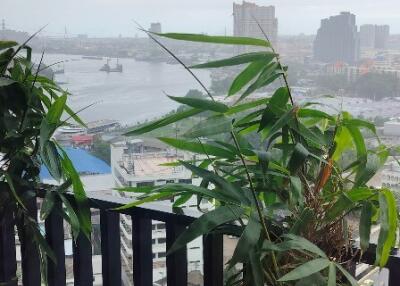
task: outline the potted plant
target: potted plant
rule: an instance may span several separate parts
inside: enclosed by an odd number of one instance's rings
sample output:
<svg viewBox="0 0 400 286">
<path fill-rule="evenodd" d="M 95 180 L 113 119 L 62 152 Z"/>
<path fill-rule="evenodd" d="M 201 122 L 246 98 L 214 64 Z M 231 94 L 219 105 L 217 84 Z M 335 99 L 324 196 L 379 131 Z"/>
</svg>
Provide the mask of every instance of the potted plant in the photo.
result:
<svg viewBox="0 0 400 286">
<path fill-rule="evenodd" d="M 176 208 L 193 196 L 213 203 L 214 209 L 204 214 L 185 230 L 168 251 L 170 253 L 184 246 L 196 237 L 214 232 L 222 232 L 236 235 L 239 239 L 232 257 L 227 265 L 227 270 L 237 268 L 226 280 L 226 285 L 357 285 L 355 278 L 346 270 L 355 259 L 351 230 L 346 219 L 348 214 L 358 212 L 360 248 L 364 252 L 369 246 L 371 225 L 380 223 L 380 228 L 376 251 L 376 265 L 384 267 L 395 244 L 398 225 L 398 211 L 393 192 L 386 188 L 372 188 L 367 183 L 386 162 L 390 150 L 382 145 L 372 148 L 366 144 L 364 136 L 368 134 L 379 142 L 374 124 L 358 119 L 346 112 L 328 113 L 318 109 L 320 103 L 309 102 L 299 103 L 293 98 L 287 76 L 287 67 L 283 66 L 278 55 L 268 40 L 241 37 L 215 36 L 170 33 L 164 34 L 147 33 L 163 48 L 179 61 L 198 81 L 208 98 L 169 97 L 175 101 L 186 106 L 183 110 L 130 131 L 126 135 L 139 135 L 190 118 L 197 122 L 193 128 L 185 131 L 175 138 L 162 137 L 158 139 L 174 148 L 196 154 L 197 160 L 175 162 L 202 179 L 201 185 L 170 184 L 154 187 L 149 193 L 148 188 L 132 188 L 128 190 L 143 194 L 125 209 L 152 200 L 174 197 Z M 159 41 L 158 37 L 186 41 L 217 44 L 240 45 L 260 49 L 232 57 L 187 67 Z M 217 68 L 244 65 L 231 84 L 227 98 L 232 103 L 226 104 L 216 100 L 194 74 L 191 69 Z M 268 96 L 264 89 L 277 81 L 281 85 Z M 257 97 L 249 97 L 258 91 Z"/>
</svg>

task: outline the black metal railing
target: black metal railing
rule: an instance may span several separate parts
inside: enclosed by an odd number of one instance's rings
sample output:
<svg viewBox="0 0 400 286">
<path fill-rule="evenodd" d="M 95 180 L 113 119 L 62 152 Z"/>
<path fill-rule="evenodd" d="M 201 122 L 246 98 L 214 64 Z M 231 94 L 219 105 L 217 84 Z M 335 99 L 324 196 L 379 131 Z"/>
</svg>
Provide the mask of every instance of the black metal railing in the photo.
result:
<svg viewBox="0 0 400 286">
<path fill-rule="evenodd" d="M 174 212 L 172 208 L 165 205 L 153 204 L 148 204 L 127 210 L 113 211 L 118 207 L 130 202 L 130 198 L 124 198 L 108 195 L 89 195 L 90 208 L 100 210 L 100 221 L 102 272 L 103 286 L 122 286 L 121 273 L 121 247 L 120 226 L 120 214 L 131 216 L 132 220 L 133 282 L 135 286 L 153 286 L 152 220 L 164 222 L 166 226 L 166 244 L 167 250 L 183 230 L 201 214 L 190 210 L 183 210 L 178 213 Z M 20 280 L 24 286 L 41 286 L 40 258 L 37 246 L 32 239 L 32 235 L 21 226 L 16 225 L 12 213 L 8 212 L 0 220 L 0 286 L 18 286 L 17 273 L 15 230 L 17 228 L 21 246 L 21 264 L 22 274 Z M 50 286 L 66 286 L 66 274 L 63 218 L 57 211 L 53 211 L 48 217 L 45 222 L 46 239 L 55 254 L 58 263 L 48 262 L 47 277 Z M 221 234 L 213 234 L 203 238 L 204 286 L 223 286 L 223 238 Z M 74 286 L 93 286 L 92 243 L 82 234 L 77 239 L 73 247 L 73 266 Z M 167 280 L 167 286 L 188 286 L 188 268 L 186 248 L 166 256 Z M 389 286 L 399 285 L 400 277 L 400 252 L 394 250 L 386 267 L 389 271 Z M 373 246 L 356 261 L 372 265 L 375 260 L 375 246 Z M 32 199 L 27 207 L 32 217 L 36 217 L 37 211 L 36 199 Z M 70 200 L 74 200 L 72 195 L 67 195 Z M 55 203 L 62 206 L 60 201 Z"/>
<path fill-rule="evenodd" d="M 178 214 L 173 211 L 171 207 L 155 204 L 149 204 L 127 210 L 115 211 L 112 210 L 131 201 L 130 199 L 107 195 L 94 195 L 89 197 L 90 208 L 100 210 L 100 222 L 102 269 L 103 286 L 117 286 L 122 285 L 121 276 L 120 214 L 130 215 L 132 219 L 133 280 L 134 286 L 153 286 L 152 220 L 164 222 L 166 226 L 166 247 L 169 248 L 183 229 L 196 219 L 201 214 L 187 210 L 182 211 Z M 48 260 L 47 278 L 50 286 L 66 286 L 66 274 L 63 217 L 55 210 L 48 217 L 45 222 L 46 239 L 55 254 L 57 263 Z M 13 286 L 18 285 L 15 235 L 15 223 L 12 213 L 7 213 L 0 223 L 0 286 Z M 208 235 L 203 239 L 204 285 L 217 286 L 223 285 L 223 245 L 222 234 Z M 23 228 L 18 233 L 20 238 L 21 252 L 22 286 L 41 286 L 40 258 L 37 247 L 29 233 L 24 233 Z M 92 248 L 91 243 L 82 233 L 73 245 L 73 266 L 74 286 L 88 286 L 93 285 Z M 182 249 L 166 257 L 167 279 L 167 286 L 188 286 L 187 278 L 188 268 L 186 249 Z M 36 218 L 37 210 L 36 199 L 32 199 L 28 206 L 31 216 Z M 73 196 L 69 196 L 69 200 L 73 200 Z M 60 206 L 61 202 L 56 203 Z"/>
</svg>

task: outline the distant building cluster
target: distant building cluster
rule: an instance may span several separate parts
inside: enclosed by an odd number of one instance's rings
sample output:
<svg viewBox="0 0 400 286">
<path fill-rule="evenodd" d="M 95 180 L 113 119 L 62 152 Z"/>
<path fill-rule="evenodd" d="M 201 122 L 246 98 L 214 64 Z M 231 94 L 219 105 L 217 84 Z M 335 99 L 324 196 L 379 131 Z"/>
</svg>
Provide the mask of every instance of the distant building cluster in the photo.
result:
<svg viewBox="0 0 400 286">
<path fill-rule="evenodd" d="M 360 46 L 363 48 L 387 49 L 387 46 L 390 34 L 390 27 L 387 25 L 380 25 L 366 24 L 360 26 Z"/>
<path fill-rule="evenodd" d="M 149 31 L 153 33 L 162 33 L 162 28 L 161 23 L 157 22 L 158 23 L 151 23 L 150 26 Z"/>
<path fill-rule="evenodd" d="M 278 20 L 275 16 L 275 6 L 259 6 L 253 3 L 243 1 L 242 4 L 233 3 L 233 17 L 234 21 L 233 32 L 234 36 L 238 36 L 260 38 L 265 38 L 263 32 L 267 35 L 273 45 L 277 43 L 278 27 Z"/>
<path fill-rule="evenodd" d="M 359 60 L 360 52 L 359 40 L 356 22 L 356 16 L 348 12 L 343 12 L 339 15 L 333 16 L 321 20 L 321 25 L 317 33 L 314 43 L 314 59 L 324 62 L 332 62 L 341 61 L 349 63 L 354 63 Z"/>
<path fill-rule="evenodd" d="M 1 24 L 0 36 L 0 40 L 12 40 L 21 43 L 23 42 L 29 38 L 29 34 L 25 32 L 17 31 L 9 29 L 7 27 L 4 19 L 2 19 Z"/>
<path fill-rule="evenodd" d="M 360 48 L 386 49 L 388 44 L 390 33 L 390 27 L 387 25 L 374 25 L 370 24 L 362 25 L 359 32 L 356 22 L 356 17 L 354 14 L 347 12 L 343 12 L 337 15 L 321 20 L 321 25 L 317 32 L 317 33 L 314 43 L 314 59 L 323 62 L 343 62 L 351 64 L 357 63 L 360 58 Z"/>
</svg>

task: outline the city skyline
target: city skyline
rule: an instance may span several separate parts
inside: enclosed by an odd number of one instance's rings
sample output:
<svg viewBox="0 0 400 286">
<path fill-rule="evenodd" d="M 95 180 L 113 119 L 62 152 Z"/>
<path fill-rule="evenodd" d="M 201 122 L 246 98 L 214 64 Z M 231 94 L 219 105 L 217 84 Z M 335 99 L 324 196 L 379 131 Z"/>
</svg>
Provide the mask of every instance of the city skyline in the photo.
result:
<svg viewBox="0 0 400 286">
<path fill-rule="evenodd" d="M 133 2 L 125 0 L 103 0 L 99 1 L 91 0 L 80 2 L 73 0 L 63 3 L 57 3 L 47 0 L 40 0 L 33 3 L 27 3 L 21 0 L 3 0 L 4 13 L 0 13 L 0 19 L 5 19 L 8 28 L 25 31 L 32 33 L 47 24 L 44 34 L 52 36 L 62 36 L 65 32 L 65 27 L 69 35 L 86 34 L 93 36 L 116 36 L 120 35 L 132 37 L 139 33 L 132 19 L 134 19 L 147 28 L 151 22 L 161 22 L 165 31 L 176 31 L 200 33 L 205 32 L 212 34 L 233 34 L 232 1 L 228 0 L 213 1 L 207 0 L 201 2 L 190 0 L 183 2 L 176 0 L 168 1 L 168 5 L 159 0 L 140 0 Z M 365 1 L 357 0 L 351 2 L 339 0 L 334 3 L 321 3 L 315 0 L 309 0 L 298 2 L 286 0 L 270 0 L 266 1 L 256 0 L 251 2 L 264 6 L 274 5 L 276 9 L 276 16 L 279 21 L 279 35 L 308 34 L 315 34 L 320 24 L 320 20 L 343 11 L 348 11 L 356 15 L 358 26 L 365 24 L 390 25 L 392 34 L 400 34 L 400 21 L 394 8 L 397 3 L 393 0 L 387 0 L 378 2 L 369 0 Z M 23 21 L 19 19 L 29 19 L 29 21 Z M 238 4 L 243 1 L 233 1 Z M 154 9 L 155 4 L 159 9 Z M 38 7 L 43 9 L 34 9 Z"/>
</svg>

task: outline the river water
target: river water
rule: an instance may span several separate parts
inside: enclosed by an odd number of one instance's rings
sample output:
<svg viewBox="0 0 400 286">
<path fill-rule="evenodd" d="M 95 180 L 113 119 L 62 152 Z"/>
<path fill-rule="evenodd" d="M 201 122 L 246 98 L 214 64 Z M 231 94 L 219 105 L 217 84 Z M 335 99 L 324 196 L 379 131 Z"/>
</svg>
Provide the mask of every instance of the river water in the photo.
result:
<svg viewBox="0 0 400 286">
<path fill-rule="evenodd" d="M 55 80 L 61 83 L 61 87 L 72 93 L 68 100 L 69 105 L 76 111 L 94 103 L 92 107 L 80 113 L 81 118 L 88 122 L 103 119 L 112 119 L 117 120 L 122 124 L 131 124 L 158 117 L 176 108 L 178 104 L 169 99 L 164 93 L 176 96 L 184 96 L 189 89 L 200 89 L 194 79 L 179 65 L 160 63 L 139 62 L 132 59 L 119 59 L 119 63 L 123 65 L 123 73 L 108 73 L 99 71 L 107 59 L 101 60 L 83 59 L 82 56 L 54 54 L 45 54 L 44 61 L 48 65 L 60 61 L 65 61 L 52 69 L 56 70 L 64 67 L 65 73 L 56 75 Z M 201 70 L 195 72 L 207 87 L 210 83 L 209 71 Z M 112 59 L 110 63 L 111 68 L 115 66 L 116 60 Z M 35 54 L 33 59 L 37 62 L 41 55 Z"/>
</svg>

